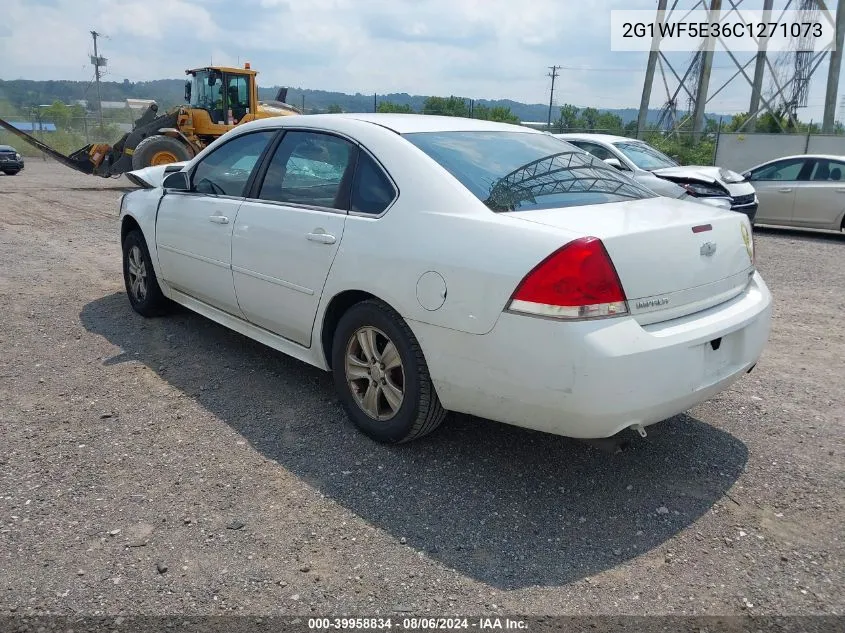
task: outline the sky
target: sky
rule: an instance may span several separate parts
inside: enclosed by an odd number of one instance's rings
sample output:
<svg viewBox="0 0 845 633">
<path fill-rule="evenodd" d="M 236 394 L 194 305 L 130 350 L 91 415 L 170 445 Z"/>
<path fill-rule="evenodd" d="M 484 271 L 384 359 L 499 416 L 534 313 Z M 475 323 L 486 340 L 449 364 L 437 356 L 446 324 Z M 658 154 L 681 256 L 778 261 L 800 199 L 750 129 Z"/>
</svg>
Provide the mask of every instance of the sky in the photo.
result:
<svg viewBox="0 0 845 633">
<path fill-rule="evenodd" d="M 615 9 L 656 9 L 656 0 L 349 0 L 2 0 L 3 18 L 0 27 L 0 79 L 60 79 L 89 80 L 94 76 L 88 57 L 93 51 L 90 30 L 102 33 L 99 53 L 109 59 L 105 79 L 133 81 L 184 77 L 184 69 L 207 64 L 241 65 L 248 60 L 259 73 L 259 86 L 277 85 L 367 94 L 401 92 L 490 99 L 505 98 L 528 103 L 549 103 L 549 66 L 560 65 L 554 103 L 603 108 L 639 107 L 647 53 L 610 51 L 610 10 Z M 708 103 L 708 112 L 731 113 L 748 110 L 750 89 L 741 76 Z M 820 66 L 811 85 L 809 106 L 798 114 L 803 120 L 821 120 L 827 70 L 826 59 Z M 715 56 L 711 95 L 737 69 L 723 52 Z M 659 109 L 666 100 L 666 91 L 658 72 L 650 106 Z M 668 57 L 681 75 L 692 53 L 673 53 Z M 697 0 L 680 0 L 679 6 L 693 7 Z M 746 6 L 762 5 L 762 0 L 745 0 Z M 747 61 L 753 53 L 742 53 L 739 61 Z M 669 73 L 670 89 L 678 84 Z"/>
</svg>

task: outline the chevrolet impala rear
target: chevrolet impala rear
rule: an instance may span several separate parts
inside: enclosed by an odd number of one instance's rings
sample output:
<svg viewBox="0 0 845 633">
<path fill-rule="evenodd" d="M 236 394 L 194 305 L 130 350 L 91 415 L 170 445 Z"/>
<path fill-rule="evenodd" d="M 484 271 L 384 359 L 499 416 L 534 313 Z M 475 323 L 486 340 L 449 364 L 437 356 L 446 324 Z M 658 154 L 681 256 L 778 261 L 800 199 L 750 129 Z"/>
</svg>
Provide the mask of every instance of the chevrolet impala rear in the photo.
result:
<svg viewBox="0 0 845 633">
<path fill-rule="evenodd" d="M 413 324 L 427 354 L 432 377 L 445 408 L 539 430 L 580 438 L 609 437 L 629 427 L 645 435 L 645 427 L 680 413 L 722 391 L 754 367 L 768 340 L 771 316 L 771 294 L 755 267 L 752 230 L 746 215 L 656 196 L 607 168 L 597 159 L 549 145 L 550 155 L 522 163 L 506 174 L 485 174 L 504 139 L 442 135 L 438 138 L 421 134 L 413 141 L 467 186 L 490 211 L 488 242 L 496 243 L 498 231 L 510 231 L 512 257 L 521 261 L 522 272 L 500 282 L 512 290 L 490 330 L 476 337 L 421 324 Z M 529 266 L 531 248 L 522 243 L 536 244 L 533 265 Z M 520 267 L 502 266 L 505 278 Z M 500 259 L 509 259 L 503 238 Z M 505 154 L 518 155 L 517 143 Z"/>
</svg>

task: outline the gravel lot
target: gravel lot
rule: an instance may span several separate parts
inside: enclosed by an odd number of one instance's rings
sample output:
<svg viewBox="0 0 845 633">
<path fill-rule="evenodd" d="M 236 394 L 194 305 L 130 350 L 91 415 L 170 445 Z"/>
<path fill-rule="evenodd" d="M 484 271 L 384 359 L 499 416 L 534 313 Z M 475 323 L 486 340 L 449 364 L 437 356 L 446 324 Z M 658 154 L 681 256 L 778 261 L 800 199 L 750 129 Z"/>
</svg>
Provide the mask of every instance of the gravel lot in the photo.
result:
<svg viewBox="0 0 845 633">
<path fill-rule="evenodd" d="M 117 217 L 118 197 L 129 181 L 91 178 L 52 163 L 30 160 L 19 176 L 0 176 L 0 297 L 4 314 L 0 340 L 0 613 L 102 614 L 225 613 L 326 615 L 413 612 L 420 614 L 845 614 L 845 410 L 841 393 L 845 368 L 845 235 L 758 230 L 758 265 L 775 295 L 775 320 L 769 347 L 755 370 L 718 398 L 658 426 L 614 456 L 584 443 L 455 415 L 433 436 L 398 448 L 376 445 L 350 427 L 334 397 L 330 377 L 184 310 L 164 319 L 146 320 L 132 312 L 122 285 Z"/>
</svg>

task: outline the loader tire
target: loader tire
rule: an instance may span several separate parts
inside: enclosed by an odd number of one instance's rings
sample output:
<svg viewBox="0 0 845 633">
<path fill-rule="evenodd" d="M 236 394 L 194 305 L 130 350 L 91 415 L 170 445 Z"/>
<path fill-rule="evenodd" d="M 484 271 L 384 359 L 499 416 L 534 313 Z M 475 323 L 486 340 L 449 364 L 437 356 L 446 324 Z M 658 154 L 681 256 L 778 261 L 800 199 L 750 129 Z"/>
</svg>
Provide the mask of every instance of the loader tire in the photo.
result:
<svg viewBox="0 0 845 633">
<path fill-rule="evenodd" d="M 132 169 L 136 170 L 157 165 L 161 165 L 190 160 L 191 154 L 184 142 L 168 136 L 160 135 L 154 135 L 142 140 L 137 146 L 132 156 Z"/>
</svg>

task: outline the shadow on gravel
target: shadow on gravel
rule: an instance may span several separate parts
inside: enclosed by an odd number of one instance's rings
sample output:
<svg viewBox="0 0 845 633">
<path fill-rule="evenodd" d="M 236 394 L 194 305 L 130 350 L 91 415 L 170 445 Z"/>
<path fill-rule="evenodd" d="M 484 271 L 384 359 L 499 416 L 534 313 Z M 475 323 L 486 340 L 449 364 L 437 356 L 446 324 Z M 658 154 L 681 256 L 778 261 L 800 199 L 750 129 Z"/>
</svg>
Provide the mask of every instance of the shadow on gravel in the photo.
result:
<svg viewBox="0 0 845 633">
<path fill-rule="evenodd" d="M 647 439 L 636 439 L 627 452 L 611 456 L 579 442 L 460 415 L 451 415 L 440 429 L 426 439 L 392 448 L 373 443 L 352 428 L 336 401 L 329 375 L 274 351 L 183 309 L 166 318 L 146 320 L 133 313 L 123 292 L 88 303 L 80 313 L 83 326 L 124 350 L 105 364 L 140 361 L 237 431 L 264 455 L 370 523 L 456 571 L 499 588 L 561 585 L 615 566 L 660 545 L 698 519 L 722 497 L 740 475 L 748 458 L 746 446 L 729 434 L 687 416 L 679 416 L 651 428 Z"/>
</svg>

